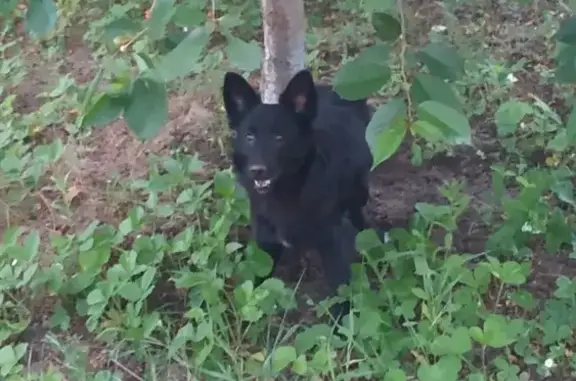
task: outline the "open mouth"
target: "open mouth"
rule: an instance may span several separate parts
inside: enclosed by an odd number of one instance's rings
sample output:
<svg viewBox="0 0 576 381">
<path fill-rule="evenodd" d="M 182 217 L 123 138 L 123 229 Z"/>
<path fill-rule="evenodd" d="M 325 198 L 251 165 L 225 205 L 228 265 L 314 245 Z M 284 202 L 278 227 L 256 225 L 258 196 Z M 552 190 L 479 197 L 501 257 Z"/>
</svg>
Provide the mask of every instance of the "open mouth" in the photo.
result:
<svg viewBox="0 0 576 381">
<path fill-rule="evenodd" d="M 254 184 L 255 190 L 259 193 L 265 193 L 269 190 L 272 183 L 272 179 L 267 179 L 265 180 L 254 180 Z"/>
</svg>

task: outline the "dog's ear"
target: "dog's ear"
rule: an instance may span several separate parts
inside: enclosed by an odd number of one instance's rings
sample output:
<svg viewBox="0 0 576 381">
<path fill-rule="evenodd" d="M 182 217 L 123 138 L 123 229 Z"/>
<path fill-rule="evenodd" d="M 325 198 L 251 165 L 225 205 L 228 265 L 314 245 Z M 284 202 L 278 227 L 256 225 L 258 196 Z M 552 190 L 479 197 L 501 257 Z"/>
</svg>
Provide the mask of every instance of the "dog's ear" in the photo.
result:
<svg viewBox="0 0 576 381">
<path fill-rule="evenodd" d="M 279 98 L 279 103 L 292 109 L 293 111 L 311 121 L 316 117 L 317 107 L 317 94 L 312 75 L 308 70 L 304 69 L 295 74 L 293 78 L 289 82 L 284 91 Z"/>
<path fill-rule="evenodd" d="M 258 94 L 242 76 L 233 72 L 227 72 L 225 75 L 222 91 L 225 109 L 231 127 L 234 128 L 240 123 L 247 113 L 254 107 L 260 103 L 260 97 Z"/>
</svg>

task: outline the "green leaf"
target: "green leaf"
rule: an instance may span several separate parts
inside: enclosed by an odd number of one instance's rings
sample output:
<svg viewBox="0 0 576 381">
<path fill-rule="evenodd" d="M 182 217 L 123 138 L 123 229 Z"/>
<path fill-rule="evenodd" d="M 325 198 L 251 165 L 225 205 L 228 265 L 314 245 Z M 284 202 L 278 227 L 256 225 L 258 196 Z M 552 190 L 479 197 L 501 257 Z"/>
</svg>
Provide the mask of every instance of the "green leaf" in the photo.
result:
<svg viewBox="0 0 576 381">
<path fill-rule="evenodd" d="M 472 349 L 472 345 L 468 329 L 465 327 L 459 327 L 450 335 L 441 335 L 435 338 L 431 346 L 432 353 L 437 356 L 450 355 L 460 356 L 463 355 Z"/>
<path fill-rule="evenodd" d="M 150 139 L 154 137 L 168 120 L 168 103 L 165 85 L 151 79 L 141 77 L 134 82 L 130 97 L 130 101 L 124 111 L 124 117 L 130 129 L 135 133 L 137 137 L 143 140 Z"/>
<path fill-rule="evenodd" d="M 375 61 L 376 49 L 367 49 L 362 52 L 354 59 L 343 65 L 336 73 L 333 80 L 334 90 L 343 98 L 349 100 L 357 100 L 365 98 L 378 91 L 388 82 L 391 76 L 391 72 L 385 61 Z"/>
<path fill-rule="evenodd" d="M 37 230 L 34 230 L 24 239 L 22 247 L 24 249 L 23 252 L 25 255 L 24 259 L 27 261 L 33 260 L 38 254 L 39 249 L 40 245 L 40 238 L 39 234 Z"/>
<path fill-rule="evenodd" d="M 461 368 L 461 361 L 459 358 L 451 356 L 440 357 L 438 362 L 432 365 L 428 364 L 421 364 L 417 371 L 417 374 L 419 381 L 458 381 L 458 374 Z"/>
<path fill-rule="evenodd" d="M 495 121 L 496 123 L 498 136 L 504 136 L 514 134 L 520 123 L 524 117 L 533 113 L 533 109 L 529 104 L 515 100 L 511 100 L 501 104 L 495 114 Z"/>
<path fill-rule="evenodd" d="M 561 45 L 558 52 L 556 56 L 556 60 L 555 77 L 556 82 L 563 84 L 572 84 L 576 83 L 576 46 L 572 45 Z"/>
<path fill-rule="evenodd" d="M 172 246 L 172 253 L 184 252 L 190 249 L 191 246 L 194 239 L 194 231 L 192 227 L 188 227 L 188 228 L 182 231 L 173 239 Z"/>
<path fill-rule="evenodd" d="M 505 317 L 501 316 L 502 315 L 490 314 L 484 322 L 483 329 L 483 336 L 484 344 L 488 345 L 495 348 L 501 348 L 511 344 L 516 340 L 508 335 L 509 328 Z M 476 339 L 471 331 L 471 337 Z"/>
<path fill-rule="evenodd" d="M 453 218 L 451 218 L 452 212 L 450 206 L 444 205 L 438 205 L 426 203 L 419 202 L 414 205 L 414 207 L 419 214 L 426 220 L 430 223 L 434 223 L 435 222 L 445 227 L 450 230 L 455 229 Z"/>
<path fill-rule="evenodd" d="M 549 219 L 546 230 L 545 249 L 549 252 L 553 253 L 558 251 L 563 244 L 570 244 L 572 241 L 572 230 L 570 225 L 568 224 L 564 215 L 560 210 L 555 209 Z"/>
<path fill-rule="evenodd" d="M 392 42 L 394 41 L 401 35 L 402 31 L 401 25 L 398 19 L 394 16 L 388 13 L 380 12 L 374 12 L 372 15 L 372 24 L 375 30 L 377 37 L 383 41 Z"/>
<path fill-rule="evenodd" d="M 26 26 L 29 31 L 38 37 L 42 37 L 51 31 L 55 24 L 58 16 L 57 12 L 58 12 L 53 0 L 30 0 L 28 3 L 28 7 L 26 15 Z"/>
<path fill-rule="evenodd" d="M 205 22 L 206 18 L 206 14 L 204 11 L 202 6 L 187 3 L 183 3 L 178 5 L 173 20 L 176 25 L 182 27 L 193 28 L 199 26 Z M 222 24 L 222 19 L 229 15 L 228 13 L 225 13 L 219 21 L 219 26 L 223 25 Z"/>
<path fill-rule="evenodd" d="M 520 264 L 516 262 L 511 261 L 507 261 L 501 265 L 497 275 L 504 283 L 514 285 L 521 285 L 525 283 L 527 279 Z"/>
<path fill-rule="evenodd" d="M 464 144 L 471 145 L 471 128 L 468 120 L 465 116 L 453 109 L 443 104 L 436 101 L 427 101 L 422 103 L 418 107 L 418 112 L 420 119 L 429 123 L 439 128 L 442 132 L 446 140 L 454 144 Z"/>
<path fill-rule="evenodd" d="M 405 373 L 402 369 L 396 368 L 391 368 L 393 369 L 389 369 L 384 377 L 384 381 L 406 381 L 407 377 Z"/>
<path fill-rule="evenodd" d="M 186 76 L 196 68 L 204 49 L 208 42 L 210 35 L 205 27 L 198 27 L 191 31 L 188 36 L 181 41 L 175 48 L 161 58 L 159 63 L 156 69 L 161 78 L 168 82 L 180 77 Z"/>
<path fill-rule="evenodd" d="M 82 126 L 104 126 L 115 120 L 122 112 L 128 101 L 127 95 L 115 95 L 106 93 L 102 93 L 97 100 L 87 111 L 82 120 Z"/>
<path fill-rule="evenodd" d="M 274 351 L 272 355 L 271 366 L 273 372 L 278 373 L 287 367 L 291 363 L 296 360 L 297 356 L 295 348 L 291 346 L 278 346 Z"/>
<path fill-rule="evenodd" d="M 376 111 L 367 127 L 366 134 L 366 138 L 374 159 L 373 167 L 376 167 L 394 154 L 402 142 L 407 131 L 406 112 L 406 106 L 404 100 L 399 98 L 393 98 L 383 105 Z"/>
<path fill-rule="evenodd" d="M 410 91 L 410 96 L 415 104 L 419 104 L 429 100 L 437 101 L 462 113 L 463 111 L 462 105 L 451 85 L 450 85 L 440 78 L 422 73 L 417 73 L 411 86 Z"/>
<path fill-rule="evenodd" d="M 131 19 L 127 17 L 123 17 L 112 21 L 105 26 L 104 31 L 104 37 L 111 42 L 117 37 L 122 37 L 131 36 L 139 32 L 142 28 L 142 24 L 138 21 Z"/>
<path fill-rule="evenodd" d="M 561 299 L 569 299 L 573 298 L 576 294 L 576 281 L 571 281 L 568 277 L 564 275 L 560 275 L 555 281 L 557 288 L 554 292 L 554 297 Z"/>
<path fill-rule="evenodd" d="M 256 41 L 252 41 L 248 43 L 239 38 L 229 35 L 227 38 L 228 42 L 226 49 L 226 54 L 232 65 L 241 70 L 251 72 L 260 68 L 262 53 L 263 55 L 262 49 Z"/>
<path fill-rule="evenodd" d="M 16 356 L 16 354 L 12 345 L 6 345 L 0 349 L 0 365 L 4 366 L 5 365 L 14 365 L 18 360 Z"/>
<path fill-rule="evenodd" d="M 4 0 L 0 2 L 0 15 L 6 16 L 10 15 L 8 14 L 13 11 L 18 4 L 18 0 Z"/>
<path fill-rule="evenodd" d="M 571 145 L 576 144 L 576 107 L 573 107 L 567 122 L 566 125 L 566 136 L 568 144 L 569 145 Z"/>
<path fill-rule="evenodd" d="M 174 5 L 176 0 L 156 0 L 153 2 L 153 6 L 151 10 L 150 18 L 147 23 L 147 32 L 151 39 L 156 40 L 163 38 L 165 34 L 165 30 L 166 26 L 171 19 L 174 14 L 176 9 Z"/>
<path fill-rule="evenodd" d="M 308 370 L 307 363 L 305 355 L 301 354 L 296 359 L 293 363 L 291 369 L 293 372 L 301 376 L 307 375 L 306 374 Z"/>
<path fill-rule="evenodd" d="M 576 200 L 574 196 L 574 187 L 573 183 L 569 180 L 565 180 L 563 181 L 559 181 L 555 182 L 551 185 L 550 189 L 558 198 L 558 199 L 575 207 L 576 207 Z"/>
<path fill-rule="evenodd" d="M 411 129 L 413 133 L 422 137 L 427 141 L 433 143 L 439 142 L 443 140 L 444 134 L 442 130 L 438 127 L 426 121 L 421 120 L 417 120 L 412 124 Z"/>
<path fill-rule="evenodd" d="M 523 309 L 527 310 L 531 310 L 536 309 L 537 305 L 533 295 L 529 291 L 525 290 L 518 290 L 510 294 L 510 299 Z"/>
<path fill-rule="evenodd" d="M 138 301 L 142 296 L 142 291 L 140 287 L 135 283 L 130 282 L 125 284 L 120 288 L 119 292 L 120 296 L 121 296 L 129 301 L 134 302 Z"/>
<path fill-rule="evenodd" d="M 458 80 L 464 73 L 464 60 L 453 47 L 444 43 L 436 42 L 427 45 L 418 53 L 418 57 L 421 62 L 427 66 L 431 74 L 449 80 Z"/>
<path fill-rule="evenodd" d="M 97 289 L 93 289 L 88 295 L 86 300 L 87 304 L 92 305 L 98 304 L 106 301 L 106 299 L 101 290 Z"/>
<path fill-rule="evenodd" d="M 371 13 L 376 11 L 385 12 L 397 9 L 397 2 L 394 0 L 365 0 L 360 3 L 363 5 L 363 9 L 368 13 Z"/>
<path fill-rule="evenodd" d="M 576 45 L 576 17 L 570 17 L 563 20 L 560 24 L 560 26 L 555 36 L 555 40 L 571 45 Z"/>
</svg>

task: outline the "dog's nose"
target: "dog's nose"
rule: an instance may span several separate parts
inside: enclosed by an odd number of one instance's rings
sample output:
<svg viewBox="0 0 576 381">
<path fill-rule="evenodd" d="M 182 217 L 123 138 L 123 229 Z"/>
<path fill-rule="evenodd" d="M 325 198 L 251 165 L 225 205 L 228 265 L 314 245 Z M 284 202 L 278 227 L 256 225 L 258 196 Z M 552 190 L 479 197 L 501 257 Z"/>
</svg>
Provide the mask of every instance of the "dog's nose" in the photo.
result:
<svg viewBox="0 0 576 381">
<path fill-rule="evenodd" d="M 264 176 L 266 172 L 266 167 L 261 165 L 254 165 L 249 168 L 249 171 L 252 177 L 256 178 L 260 178 Z"/>
</svg>

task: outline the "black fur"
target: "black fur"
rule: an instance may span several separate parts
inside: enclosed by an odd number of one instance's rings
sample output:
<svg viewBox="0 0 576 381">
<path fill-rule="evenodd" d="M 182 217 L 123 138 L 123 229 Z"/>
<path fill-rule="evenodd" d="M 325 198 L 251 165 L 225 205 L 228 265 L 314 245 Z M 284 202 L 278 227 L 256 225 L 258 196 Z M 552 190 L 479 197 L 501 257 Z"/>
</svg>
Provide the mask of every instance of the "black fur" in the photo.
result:
<svg viewBox="0 0 576 381">
<path fill-rule="evenodd" d="M 362 211 L 368 199 L 368 177 L 373 161 L 364 135 L 371 113 L 365 99 L 353 102 L 342 99 L 327 85 L 315 85 L 309 71 L 303 69 L 293 77 L 279 99 L 279 104 L 263 104 L 259 95 L 240 75 L 230 72 L 225 75 L 223 90 L 224 103 L 230 127 L 233 131 L 233 164 L 237 179 L 247 191 L 250 199 L 252 231 L 257 244 L 271 255 L 275 267 L 283 253 L 289 250 L 315 249 L 320 254 L 327 277 L 334 289 L 350 281 L 350 262 L 355 253 L 355 237 L 358 231 L 367 228 Z M 331 313 L 336 316 L 342 317 L 349 312 L 349 302 L 335 305 Z"/>
</svg>

